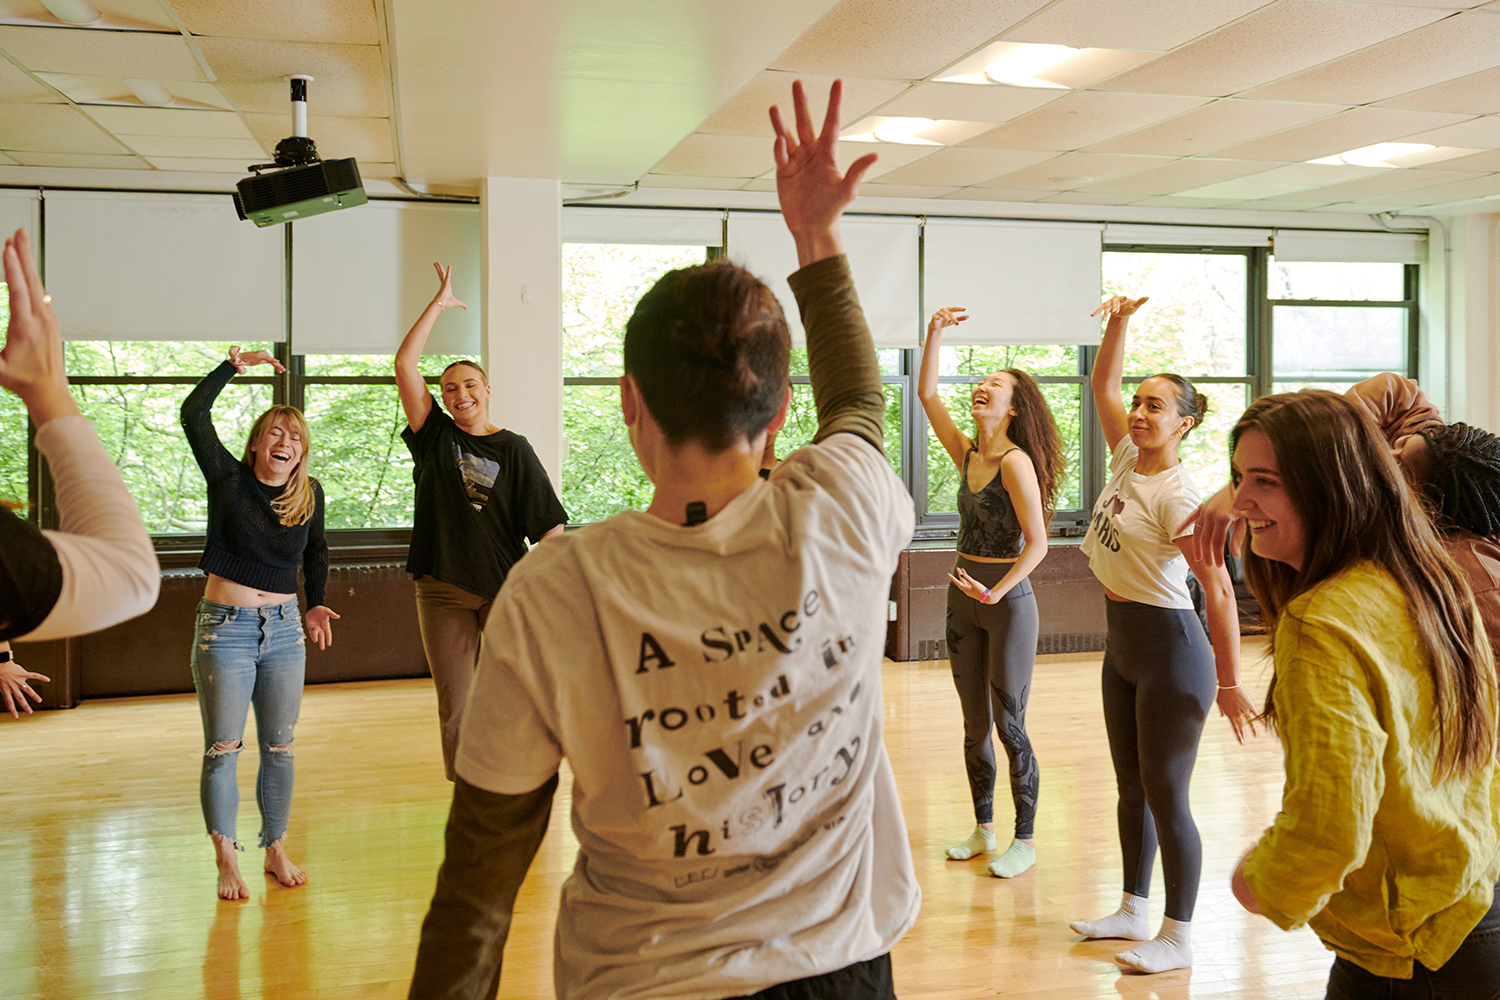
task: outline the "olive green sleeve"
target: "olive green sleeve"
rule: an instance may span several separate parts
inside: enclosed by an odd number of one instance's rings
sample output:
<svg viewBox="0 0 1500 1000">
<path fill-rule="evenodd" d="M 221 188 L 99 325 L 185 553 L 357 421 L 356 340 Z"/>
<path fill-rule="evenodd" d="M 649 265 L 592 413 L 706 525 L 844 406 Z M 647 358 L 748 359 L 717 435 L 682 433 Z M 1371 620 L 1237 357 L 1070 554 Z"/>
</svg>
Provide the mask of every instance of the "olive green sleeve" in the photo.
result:
<svg viewBox="0 0 1500 1000">
<path fill-rule="evenodd" d="M 810 377 L 819 424 L 814 440 L 819 442 L 836 433 L 854 433 L 883 452 L 884 414 L 885 404 L 877 357 L 866 320 L 860 306 L 846 257 L 842 255 L 815 262 L 791 275 L 788 280 L 797 300 L 807 337 Z"/>
</svg>

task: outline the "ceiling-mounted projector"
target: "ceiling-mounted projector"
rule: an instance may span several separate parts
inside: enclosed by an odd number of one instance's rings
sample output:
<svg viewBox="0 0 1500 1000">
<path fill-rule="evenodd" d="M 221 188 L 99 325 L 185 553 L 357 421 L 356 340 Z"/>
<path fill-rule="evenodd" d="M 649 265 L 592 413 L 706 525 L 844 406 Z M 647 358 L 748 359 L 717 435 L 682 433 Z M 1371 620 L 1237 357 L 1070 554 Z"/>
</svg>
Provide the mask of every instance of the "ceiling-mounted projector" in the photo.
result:
<svg viewBox="0 0 1500 1000">
<path fill-rule="evenodd" d="M 275 163 L 252 165 L 249 169 L 256 175 L 239 181 L 234 199 L 238 216 L 263 227 L 365 204 L 366 199 L 355 158 L 324 160 L 319 159 L 314 143 L 307 135 L 307 83 L 314 78 L 306 75 L 289 76 L 293 114 L 293 135 L 282 140 L 275 149 Z"/>
</svg>

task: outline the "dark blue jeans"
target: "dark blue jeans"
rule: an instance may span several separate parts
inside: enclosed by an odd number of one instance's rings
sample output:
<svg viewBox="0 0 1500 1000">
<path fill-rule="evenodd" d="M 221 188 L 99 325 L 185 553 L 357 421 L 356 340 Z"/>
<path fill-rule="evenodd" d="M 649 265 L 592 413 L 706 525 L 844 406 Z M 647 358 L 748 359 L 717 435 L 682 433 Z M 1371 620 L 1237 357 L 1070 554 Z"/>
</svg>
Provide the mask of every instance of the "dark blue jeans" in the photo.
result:
<svg viewBox="0 0 1500 1000">
<path fill-rule="evenodd" d="M 1376 976 L 1342 957 L 1336 958 L 1332 968 L 1326 994 L 1327 1000 L 1495 1000 L 1500 997 L 1500 891 L 1496 892 L 1496 901 L 1452 957 L 1439 970 L 1431 970 L 1415 962 L 1411 979 L 1407 980 Z"/>
</svg>

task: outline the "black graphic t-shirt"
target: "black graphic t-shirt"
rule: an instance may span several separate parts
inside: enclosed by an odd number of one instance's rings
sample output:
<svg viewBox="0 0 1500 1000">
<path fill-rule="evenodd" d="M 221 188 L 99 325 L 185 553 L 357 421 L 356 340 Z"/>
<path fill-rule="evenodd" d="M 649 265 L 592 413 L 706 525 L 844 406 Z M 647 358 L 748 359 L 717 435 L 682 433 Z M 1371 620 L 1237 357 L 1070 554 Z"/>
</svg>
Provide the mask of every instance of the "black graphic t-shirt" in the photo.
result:
<svg viewBox="0 0 1500 1000">
<path fill-rule="evenodd" d="M 414 577 L 427 575 L 485 598 L 494 598 L 510 569 L 527 551 L 526 541 L 537 542 L 545 533 L 568 518 L 546 473 L 525 437 L 506 430 L 476 438 L 459 429 L 435 399 L 420 432 L 405 428 L 401 434 L 414 459 L 415 513 L 407 569 Z"/>
</svg>

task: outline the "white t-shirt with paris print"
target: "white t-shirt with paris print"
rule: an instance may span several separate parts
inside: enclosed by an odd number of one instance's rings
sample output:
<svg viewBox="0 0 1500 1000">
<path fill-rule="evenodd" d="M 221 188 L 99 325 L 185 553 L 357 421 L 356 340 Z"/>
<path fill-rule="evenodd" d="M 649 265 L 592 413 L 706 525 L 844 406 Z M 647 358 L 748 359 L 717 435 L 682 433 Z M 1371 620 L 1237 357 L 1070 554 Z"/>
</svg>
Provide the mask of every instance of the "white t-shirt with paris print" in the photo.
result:
<svg viewBox="0 0 1500 1000">
<path fill-rule="evenodd" d="M 707 522 L 687 528 L 633 511 L 544 542 L 512 571 L 491 612 L 464 720 L 456 770 L 465 781 L 491 791 L 515 795 L 541 786 L 567 757 L 573 775 L 572 822 L 580 847 L 575 869 L 562 888 L 554 970 L 560 998 L 723 998 L 830 971 L 887 953 L 914 921 L 921 901 L 882 731 L 881 669 L 890 578 L 914 525 L 912 499 L 876 448 L 851 434 L 835 434 L 788 457 L 767 482 L 758 482 Z"/>
<path fill-rule="evenodd" d="M 1158 607 L 1188 609 L 1194 607 L 1187 586 L 1188 564 L 1174 540 L 1192 534 L 1192 527 L 1179 533 L 1177 529 L 1201 504 L 1200 492 L 1187 469 L 1181 463 L 1149 477 L 1136 472 L 1139 450 L 1127 434 L 1116 445 L 1110 463 L 1111 476 L 1094 507 L 1089 529 L 1080 548 L 1089 558 L 1092 572 L 1106 588 L 1132 601 Z"/>
</svg>

